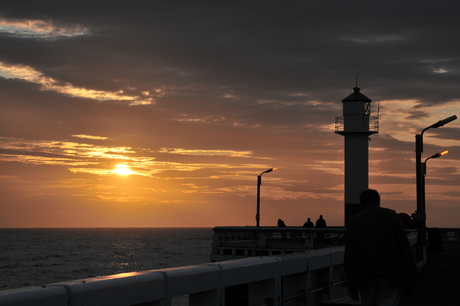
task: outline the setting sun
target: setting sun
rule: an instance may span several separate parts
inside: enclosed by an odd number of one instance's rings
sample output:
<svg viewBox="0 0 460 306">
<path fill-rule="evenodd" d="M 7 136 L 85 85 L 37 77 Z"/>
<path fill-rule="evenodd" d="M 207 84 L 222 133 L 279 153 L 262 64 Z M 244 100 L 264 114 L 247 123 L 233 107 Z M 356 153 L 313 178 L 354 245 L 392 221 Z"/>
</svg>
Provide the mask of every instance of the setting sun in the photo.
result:
<svg viewBox="0 0 460 306">
<path fill-rule="evenodd" d="M 129 175 L 135 173 L 126 165 L 122 164 L 118 164 L 114 167 L 116 167 L 113 172 L 119 175 Z"/>
</svg>

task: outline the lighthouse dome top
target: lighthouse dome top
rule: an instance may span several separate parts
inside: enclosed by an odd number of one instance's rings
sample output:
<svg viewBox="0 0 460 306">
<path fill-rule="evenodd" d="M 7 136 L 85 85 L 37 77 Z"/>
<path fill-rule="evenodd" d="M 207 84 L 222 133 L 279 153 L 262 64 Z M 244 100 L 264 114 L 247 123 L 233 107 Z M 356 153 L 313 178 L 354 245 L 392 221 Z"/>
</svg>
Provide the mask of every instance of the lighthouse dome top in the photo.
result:
<svg viewBox="0 0 460 306">
<path fill-rule="evenodd" d="M 360 94 L 360 89 L 359 87 L 355 87 L 354 90 L 354 92 L 344 99 L 343 98 L 342 102 L 359 101 L 367 102 L 371 102 L 371 99 L 370 99 L 361 93 Z"/>
</svg>

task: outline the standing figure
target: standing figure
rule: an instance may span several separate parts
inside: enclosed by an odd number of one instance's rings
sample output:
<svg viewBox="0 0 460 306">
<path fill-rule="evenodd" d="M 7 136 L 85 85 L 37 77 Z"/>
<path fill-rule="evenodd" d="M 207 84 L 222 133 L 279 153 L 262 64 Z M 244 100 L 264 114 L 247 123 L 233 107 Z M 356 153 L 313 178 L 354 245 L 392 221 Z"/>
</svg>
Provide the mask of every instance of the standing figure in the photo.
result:
<svg viewBox="0 0 460 306">
<path fill-rule="evenodd" d="M 303 227 L 309 228 L 314 227 L 314 225 L 310 218 L 307 218 L 307 220 L 304 224 Z"/>
<path fill-rule="evenodd" d="M 415 260 L 408 240 L 401 221 L 395 211 L 380 207 L 380 196 L 376 190 L 369 189 L 362 192 L 360 196 L 360 202 L 363 210 L 351 217 L 347 225 L 345 240 L 346 240 L 345 254 L 344 258 L 347 283 L 351 297 L 355 300 L 359 300 L 359 292 L 361 296 L 361 305 L 398 305 L 401 293 L 405 290 L 412 290 L 416 271 Z"/>
<path fill-rule="evenodd" d="M 278 227 L 286 227 L 286 226 L 285 222 L 281 219 L 278 219 L 277 223 Z M 286 232 L 282 231 L 281 234 L 283 239 L 286 239 L 287 237 Z"/>
<path fill-rule="evenodd" d="M 315 227 L 318 228 L 326 228 L 326 222 L 323 218 L 323 215 L 320 215 L 318 220 L 316 222 Z M 318 245 L 322 245 L 324 243 L 325 239 L 325 234 L 322 232 L 318 232 L 317 235 L 317 239 Z"/>
<path fill-rule="evenodd" d="M 307 249 L 309 248 L 313 248 L 313 243 L 311 230 L 306 233 L 307 243 Z M 303 227 L 306 228 L 310 228 L 308 229 L 314 228 L 314 225 L 310 218 L 307 218 L 307 220 L 304 224 Z"/>
<path fill-rule="evenodd" d="M 320 215 L 318 220 L 316 222 L 316 227 L 319 228 L 326 228 L 327 226 L 326 227 L 326 222 L 323 218 L 323 215 Z"/>
</svg>

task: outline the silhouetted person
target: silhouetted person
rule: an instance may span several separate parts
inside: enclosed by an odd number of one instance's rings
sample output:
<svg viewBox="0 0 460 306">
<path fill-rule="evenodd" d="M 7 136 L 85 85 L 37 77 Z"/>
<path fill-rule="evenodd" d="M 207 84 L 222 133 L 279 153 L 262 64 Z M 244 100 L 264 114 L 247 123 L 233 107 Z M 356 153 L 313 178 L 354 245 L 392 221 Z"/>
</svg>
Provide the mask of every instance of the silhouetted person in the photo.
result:
<svg viewBox="0 0 460 306">
<path fill-rule="evenodd" d="M 380 207 L 380 196 L 376 190 L 369 189 L 362 192 L 360 196 L 360 202 L 362 206 L 362 211 L 352 216 L 348 222 L 345 237 L 346 243 L 344 260 L 347 283 L 351 297 L 355 300 L 359 300 L 359 292 L 361 296 L 361 305 L 398 305 L 401 293 L 405 290 L 413 290 L 413 283 L 416 272 L 415 262 L 410 245 L 399 217 L 395 211 Z"/>
<path fill-rule="evenodd" d="M 314 225 L 318 228 L 326 228 L 327 226 L 326 227 L 326 222 L 323 218 L 323 215 L 320 215 L 318 220 L 316 221 L 316 225 Z"/>
<path fill-rule="evenodd" d="M 281 219 L 278 219 L 277 225 L 279 226 L 277 227 L 286 227 L 286 226 L 285 222 Z M 286 233 L 285 232 L 281 232 L 282 238 L 284 239 L 288 238 L 286 236 Z"/>
<path fill-rule="evenodd" d="M 278 219 L 277 225 L 279 226 L 277 227 L 286 227 L 286 226 L 285 222 L 281 219 Z"/>
<path fill-rule="evenodd" d="M 310 228 L 314 227 L 314 225 L 310 218 L 307 218 L 307 220 L 304 224 L 303 227 Z"/>
<path fill-rule="evenodd" d="M 314 225 L 310 218 L 307 218 L 307 220 L 303 225 L 303 227 L 308 228 L 313 228 L 314 226 Z M 311 240 L 312 236 L 312 234 L 313 233 L 310 232 L 306 233 L 306 238 L 310 240 Z M 311 241 L 310 243 L 312 243 Z M 310 247 L 312 247 L 311 245 Z"/>
<path fill-rule="evenodd" d="M 326 228 L 326 222 L 323 218 L 323 215 L 320 215 L 318 220 L 316 221 L 315 226 L 317 228 Z M 324 243 L 325 239 L 325 234 L 321 232 L 322 233 L 317 233 L 317 239 L 318 245 L 322 245 Z"/>
</svg>

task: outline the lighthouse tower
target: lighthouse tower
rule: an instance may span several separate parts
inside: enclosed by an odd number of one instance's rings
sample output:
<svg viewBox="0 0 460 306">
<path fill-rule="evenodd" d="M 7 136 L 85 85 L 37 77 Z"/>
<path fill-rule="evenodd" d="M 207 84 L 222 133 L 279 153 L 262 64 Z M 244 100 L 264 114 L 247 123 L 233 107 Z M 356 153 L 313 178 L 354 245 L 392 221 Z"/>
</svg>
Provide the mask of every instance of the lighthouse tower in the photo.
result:
<svg viewBox="0 0 460 306">
<path fill-rule="evenodd" d="M 371 100 L 361 93 L 359 87 L 355 87 L 354 92 L 342 100 L 343 104 L 343 116 L 336 117 L 335 132 L 336 133 L 344 136 L 344 165 L 345 170 L 344 187 L 345 215 L 345 226 L 351 216 L 360 211 L 361 207 L 359 201 L 359 197 L 362 191 L 368 188 L 368 166 L 369 155 L 368 144 L 370 139 L 368 135 L 378 133 L 378 117 L 370 116 L 370 106 Z"/>
</svg>

